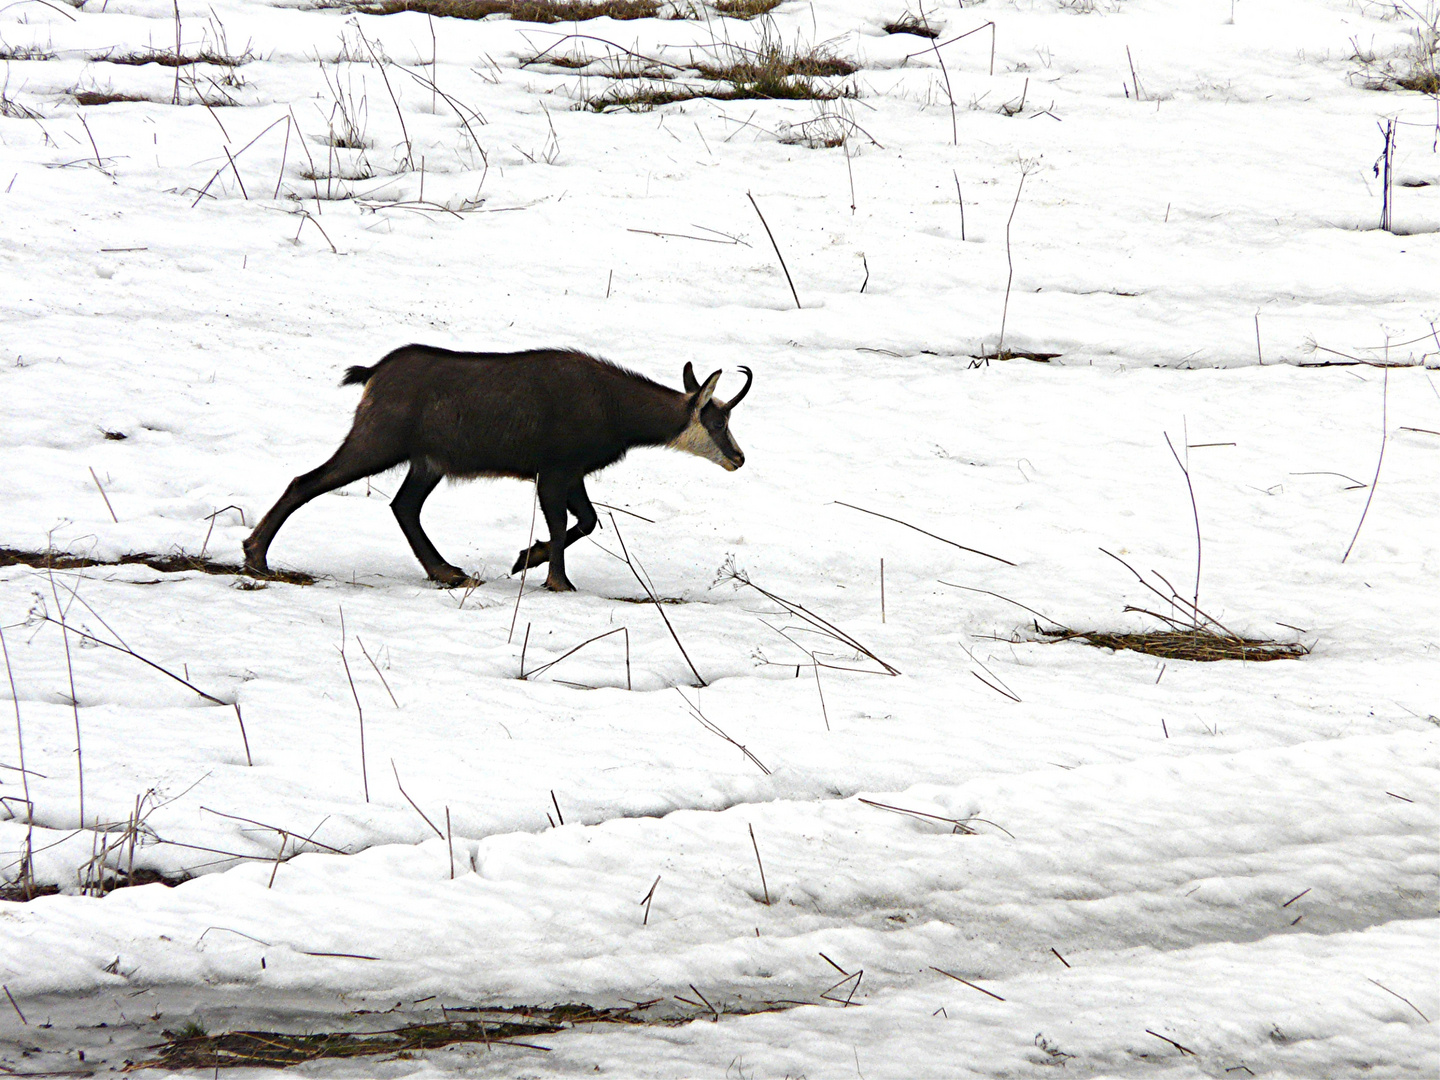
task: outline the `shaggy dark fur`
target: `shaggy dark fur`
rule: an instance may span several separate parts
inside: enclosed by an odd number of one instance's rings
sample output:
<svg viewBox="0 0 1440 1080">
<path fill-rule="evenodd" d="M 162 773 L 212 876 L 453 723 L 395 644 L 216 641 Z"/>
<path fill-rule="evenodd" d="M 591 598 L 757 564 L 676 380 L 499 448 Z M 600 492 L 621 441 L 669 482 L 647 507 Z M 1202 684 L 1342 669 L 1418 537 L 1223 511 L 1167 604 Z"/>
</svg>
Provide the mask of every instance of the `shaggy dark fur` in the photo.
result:
<svg viewBox="0 0 1440 1080">
<path fill-rule="evenodd" d="M 517 353 L 465 353 L 411 344 L 394 351 L 372 367 L 350 366 L 342 384 L 366 386 L 351 430 L 329 462 L 296 478 L 243 544 L 247 571 L 268 574 L 267 551 L 279 529 L 294 510 L 319 495 L 408 461 L 410 470 L 391 504 L 401 528 L 430 578 L 450 587 L 471 580 L 441 557 L 420 526 L 420 508 L 441 479 L 504 476 L 535 480 L 550 537 L 521 552 L 511 573 L 549 561 L 546 586 L 559 592 L 573 589 L 564 572 L 564 547 L 595 529 L 597 517 L 584 488 L 584 477 L 621 459 L 632 447 L 668 445 L 703 456 L 733 471 L 745 460 L 728 431 L 729 413 L 748 391 L 753 376 L 745 367 L 746 385 L 729 404 L 712 398 L 720 371 L 700 386 L 687 362 L 684 372 L 685 392 L 676 391 L 596 357 L 570 350 L 535 350 Z M 566 532 L 567 510 L 578 522 Z"/>
</svg>

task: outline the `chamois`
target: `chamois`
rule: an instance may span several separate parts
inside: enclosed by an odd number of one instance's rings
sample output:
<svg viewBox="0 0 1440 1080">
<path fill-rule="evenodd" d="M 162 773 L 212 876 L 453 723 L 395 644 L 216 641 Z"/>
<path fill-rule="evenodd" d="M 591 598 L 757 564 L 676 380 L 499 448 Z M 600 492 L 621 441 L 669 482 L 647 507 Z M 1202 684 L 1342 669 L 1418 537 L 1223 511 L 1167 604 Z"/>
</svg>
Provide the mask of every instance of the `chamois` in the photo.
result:
<svg viewBox="0 0 1440 1080">
<path fill-rule="evenodd" d="M 553 591 L 573 591 L 564 568 L 564 548 L 594 530 L 598 518 L 584 487 L 585 476 L 620 460 L 634 446 L 664 446 L 695 454 L 734 472 L 746 459 L 727 429 L 730 412 L 749 392 L 754 374 L 744 366 L 745 384 L 729 403 L 713 397 L 721 372 L 716 370 L 701 385 L 688 361 L 683 370 L 684 393 L 598 358 L 573 350 L 535 350 L 512 353 L 466 353 L 413 344 L 394 350 L 373 367 L 350 366 L 341 384 L 365 386 L 351 430 L 333 456 L 318 468 L 296 477 L 243 543 L 246 571 L 260 576 L 268 573 L 267 552 L 277 532 L 294 511 L 321 494 L 407 462 L 410 468 L 391 505 L 400 527 L 430 579 L 450 588 L 472 580 L 440 555 L 419 524 L 422 504 L 443 478 L 511 477 L 534 480 L 550 538 L 521 551 L 510 573 L 549 562 L 546 586 Z M 577 523 L 566 532 L 567 510 Z"/>
</svg>

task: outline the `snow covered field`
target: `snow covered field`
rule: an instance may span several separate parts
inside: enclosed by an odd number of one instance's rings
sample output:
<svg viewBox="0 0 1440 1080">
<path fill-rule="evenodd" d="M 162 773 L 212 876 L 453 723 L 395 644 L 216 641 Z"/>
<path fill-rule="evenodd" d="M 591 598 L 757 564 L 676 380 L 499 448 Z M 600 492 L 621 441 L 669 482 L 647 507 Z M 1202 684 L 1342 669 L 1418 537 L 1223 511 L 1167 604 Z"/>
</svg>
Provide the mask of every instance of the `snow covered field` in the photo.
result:
<svg viewBox="0 0 1440 1080">
<path fill-rule="evenodd" d="M 1333 0 L 974 0 L 923 9 L 939 40 L 887 31 L 904 0 L 789 1 L 755 22 L 717 16 L 537 25 L 248 2 L 23 0 L 0 7 L 0 549 L 85 556 L 101 564 L 54 571 L 1 559 L 0 858 L 4 879 L 61 889 L 0 910 L 0 1070 L 108 1072 L 184 1026 L 302 1032 L 440 1018 L 439 1007 L 645 1003 L 650 1025 L 590 1025 L 523 1042 L 301 1066 L 323 1076 L 986 1077 L 994 1076 L 1431 1077 L 1439 1074 L 1440 344 L 1440 117 L 1435 96 L 1365 88 L 1380 64 L 1403 70 L 1420 21 L 1387 4 Z M 756 372 L 731 428 L 748 461 L 734 474 L 688 456 L 643 450 L 590 481 L 604 527 L 567 555 L 577 594 L 553 595 L 505 574 L 531 528 L 532 487 L 509 480 L 441 487 L 424 518 L 440 551 L 486 583 L 450 592 L 427 583 L 387 508 L 397 473 L 313 501 L 277 537 L 270 565 L 315 576 L 309 586 L 114 562 L 137 552 L 239 562 L 241 541 L 290 480 L 334 451 L 359 395 L 338 376 L 410 340 L 476 351 L 574 345 L 678 387 L 682 364 Z M 647 82 L 602 74 L 695 63 L 764 42 L 853 60 L 840 100 L 693 100 L 646 111 L 589 111 L 585 100 Z M 1104 550 L 1165 579 L 1236 633 L 1311 646 L 1300 661 L 1200 663 L 1044 640 L 1037 627 L 1147 631 L 1157 599 Z M 1384 120 L 1396 119 L 1392 231 L 1380 230 Z M 869 654 L 813 631 L 731 572 L 835 625 Z M 98 877 L 134 869 L 189 880 L 91 893 Z M 243 64 L 116 63 L 177 48 Z M 620 553 L 617 529 L 666 604 L 652 605 Z M 793 279 L 797 304 L 748 193 L 763 212 Z M 994 361 L 1002 348 L 1059 357 Z"/>
</svg>

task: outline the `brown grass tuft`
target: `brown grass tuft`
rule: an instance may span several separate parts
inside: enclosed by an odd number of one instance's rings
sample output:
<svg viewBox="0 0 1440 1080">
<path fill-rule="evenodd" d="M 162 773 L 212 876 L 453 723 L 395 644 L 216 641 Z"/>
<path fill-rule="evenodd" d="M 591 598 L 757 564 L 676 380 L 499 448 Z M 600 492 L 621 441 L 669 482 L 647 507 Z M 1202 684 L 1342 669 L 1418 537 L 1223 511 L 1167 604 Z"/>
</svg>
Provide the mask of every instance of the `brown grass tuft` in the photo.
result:
<svg viewBox="0 0 1440 1080">
<path fill-rule="evenodd" d="M 939 31 L 931 27 L 926 20 L 907 11 L 904 15 L 899 18 L 884 24 L 883 28 L 887 34 L 908 34 L 934 40 L 939 36 Z"/>
<path fill-rule="evenodd" d="M 193 53 L 166 51 L 150 48 L 134 52 L 119 54 L 109 51 L 89 56 L 91 62 L 100 62 L 128 66 L 140 66 L 151 64 L 167 67 L 185 67 L 201 64 L 225 67 L 241 66 L 256 59 L 255 54 L 248 47 L 243 53 L 233 54 L 206 48 Z"/>
<path fill-rule="evenodd" d="M 365 13 L 381 15 L 412 11 L 438 16 L 468 19 L 481 19 L 494 15 L 505 15 L 516 21 L 539 23 L 578 22 L 605 17 L 617 20 L 631 20 L 658 17 L 660 6 L 659 0 L 362 0 L 354 9 Z"/>
<path fill-rule="evenodd" d="M 446 1015 L 477 1012 L 477 1019 L 448 1019 L 442 1022 L 410 1024 L 380 1032 L 338 1032 L 303 1035 L 250 1031 L 208 1034 L 200 1024 L 188 1024 L 178 1032 L 167 1031 L 155 1058 L 134 1066 L 138 1068 L 199 1069 L 240 1066 L 281 1067 L 324 1059 L 342 1059 L 434 1049 L 462 1042 L 536 1047 L 515 1039 L 556 1033 L 579 1024 L 603 1023 L 642 1024 L 637 1008 L 600 1009 L 574 1004 L 540 1008 L 519 1007 L 478 1010 L 448 1009 Z"/>
<path fill-rule="evenodd" d="M 790 47 L 768 33 L 754 49 L 728 45 L 722 55 L 695 65 L 698 81 L 686 81 L 675 78 L 654 78 L 652 85 L 608 88 L 584 101 L 582 107 L 601 112 L 613 107 L 640 112 L 661 105 L 698 99 L 727 100 L 773 99 L 830 101 L 857 96 L 855 88 L 830 81 L 855 73 L 859 65 L 819 47 Z M 655 73 L 647 68 L 638 77 L 653 77 Z"/>
<path fill-rule="evenodd" d="M 238 575 L 249 572 L 234 564 L 226 564 L 181 553 L 163 555 L 143 553 L 123 555 L 113 561 L 53 552 L 27 551 L 0 546 L 0 567 L 20 564 L 42 569 L 72 569 L 109 565 L 144 565 L 161 572 L 170 573 L 197 571 L 215 575 Z M 298 585 L 314 585 L 315 577 L 298 571 L 273 570 L 265 575 L 248 575 Z"/>
<path fill-rule="evenodd" d="M 1208 631 L 1173 630 L 1129 633 L 1114 633 L 1102 631 L 1077 631 L 1066 629 L 1041 631 L 1043 639 L 1050 642 L 1077 641 L 1099 648 L 1135 651 L 1167 659 L 1209 662 L 1224 660 L 1263 661 L 1300 658 L 1309 654 L 1310 648 L 1301 643 L 1247 638 L 1224 635 Z"/>
<path fill-rule="evenodd" d="M 785 0 L 716 0 L 714 7 L 717 13 L 728 17 L 749 20 L 769 14 Z"/>
<path fill-rule="evenodd" d="M 168 99 L 140 94 L 122 92 L 113 90 L 103 90 L 97 89 L 85 90 L 73 89 L 67 92 L 79 106 L 96 106 L 114 103 L 141 102 L 166 103 Z"/>
</svg>

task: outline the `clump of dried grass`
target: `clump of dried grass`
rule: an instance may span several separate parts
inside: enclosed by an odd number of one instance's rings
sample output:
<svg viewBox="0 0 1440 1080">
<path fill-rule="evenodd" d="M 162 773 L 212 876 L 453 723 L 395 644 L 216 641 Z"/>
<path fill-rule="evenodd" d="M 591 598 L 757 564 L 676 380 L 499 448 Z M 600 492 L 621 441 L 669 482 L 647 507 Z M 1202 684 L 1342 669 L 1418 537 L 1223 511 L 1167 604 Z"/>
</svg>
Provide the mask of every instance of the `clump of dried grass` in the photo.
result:
<svg viewBox="0 0 1440 1080">
<path fill-rule="evenodd" d="M 1102 631 L 1063 630 L 1041 630 L 1042 637 L 1049 642 L 1077 641 L 1100 648 L 1135 651 L 1166 659 L 1189 660 L 1205 662 L 1224 660 L 1261 661 L 1302 658 L 1310 652 L 1310 648 L 1302 643 L 1249 638 L 1203 629 L 1122 633 Z"/>
<path fill-rule="evenodd" d="M 86 89 L 72 88 L 67 92 L 77 105 L 89 107 L 115 103 L 142 102 L 165 103 L 169 99 L 162 97 L 118 91 L 111 89 Z"/>
<path fill-rule="evenodd" d="M 1410 22 L 1411 43 L 1387 56 L 1360 45 L 1358 39 L 1352 39 L 1351 62 L 1358 66 L 1352 77 L 1367 89 L 1382 91 L 1407 90 L 1440 97 L 1440 5 L 1430 0 L 1423 9 L 1408 0 L 1399 0 L 1393 7 L 1393 16 Z"/>
<path fill-rule="evenodd" d="M 186 67 L 201 64 L 223 67 L 239 67 L 258 58 L 249 46 L 240 54 L 226 52 L 210 46 L 204 46 L 197 51 L 179 53 L 149 48 L 128 53 L 103 52 L 89 57 L 92 62 L 102 62 L 125 66 L 142 66 L 150 64 L 166 67 Z"/>
<path fill-rule="evenodd" d="M 632 1008 L 598 1009 L 582 1005 L 561 1005 L 548 1008 L 511 1008 L 478 1010 L 447 1009 L 447 1015 L 474 1011 L 478 1017 L 413 1024 L 378 1032 L 339 1032 L 302 1035 L 286 1033 L 250 1031 L 210 1034 L 200 1024 L 188 1024 L 179 1031 L 165 1032 L 167 1041 L 158 1046 L 156 1058 L 137 1064 L 136 1068 L 201 1069 L 242 1066 L 281 1067 L 324 1059 L 343 1059 L 435 1049 L 461 1042 L 537 1047 L 516 1039 L 556 1033 L 581 1023 L 638 1024 L 645 1022 L 637 1014 L 649 1002 Z"/>
<path fill-rule="evenodd" d="M 182 553 L 160 554 L 139 553 L 123 555 L 113 561 L 47 551 L 28 551 L 0 546 L 0 567 L 21 564 L 41 569 L 75 569 L 94 566 L 117 565 L 144 565 L 161 572 L 172 573 L 195 571 L 216 575 L 238 575 L 245 573 L 252 577 L 261 576 L 265 579 L 300 585 L 314 584 L 315 580 L 312 576 L 298 571 L 272 571 L 264 575 L 255 575 L 237 565 L 223 563 Z"/>
<path fill-rule="evenodd" d="M 617 73 L 599 72 L 612 78 L 649 79 L 651 84 L 623 88 L 611 86 L 583 100 L 581 107 L 597 111 L 619 108 L 640 112 L 661 105 L 704 98 L 715 100 L 741 100 L 754 99 L 831 101 L 858 96 L 854 87 L 835 82 L 859 70 L 854 61 L 838 56 L 823 46 L 788 45 L 768 31 L 754 48 L 730 44 L 722 45 L 713 57 L 684 69 L 657 59 L 629 54 L 611 58 Z M 699 78 L 693 80 L 680 78 L 684 71 L 694 71 Z M 585 66 L 576 58 L 573 66 Z"/>
<path fill-rule="evenodd" d="M 433 15 L 467 19 L 481 19 L 494 15 L 505 15 L 516 21 L 540 23 L 579 22 L 605 17 L 617 20 L 630 20 L 659 17 L 661 5 L 658 0 L 364 0 L 353 7 L 364 13 L 381 15 L 412 11 Z"/>
<path fill-rule="evenodd" d="M 798 44 L 789 47 L 776 36 L 766 34 L 754 49 L 730 45 L 724 57 L 697 65 L 697 69 L 705 79 L 729 82 L 737 88 L 752 91 L 752 96 L 778 98 L 818 96 L 809 80 L 849 76 L 858 70 L 858 65 L 851 60 L 836 56 L 822 45 L 803 48 Z M 838 91 L 830 96 L 843 96 Z"/>
<path fill-rule="evenodd" d="M 0 61 L 46 61 L 54 59 L 57 54 L 48 47 L 36 44 L 20 45 L 13 45 L 0 41 Z"/>
<path fill-rule="evenodd" d="M 922 16 L 917 16 L 907 10 L 903 15 L 892 21 L 885 23 L 883 27 L 887 34 L 908 34 L 934 40 L 939 37 L 939 31 L 929 25 L 928 20 Z"/>
<path fill-rule="evenodd" d="M 746 20 L 751 20 L 769 14 L 785 0 L 716 0 L 714 7 L 717 13 L 724 16 Z"/>
</svg>

